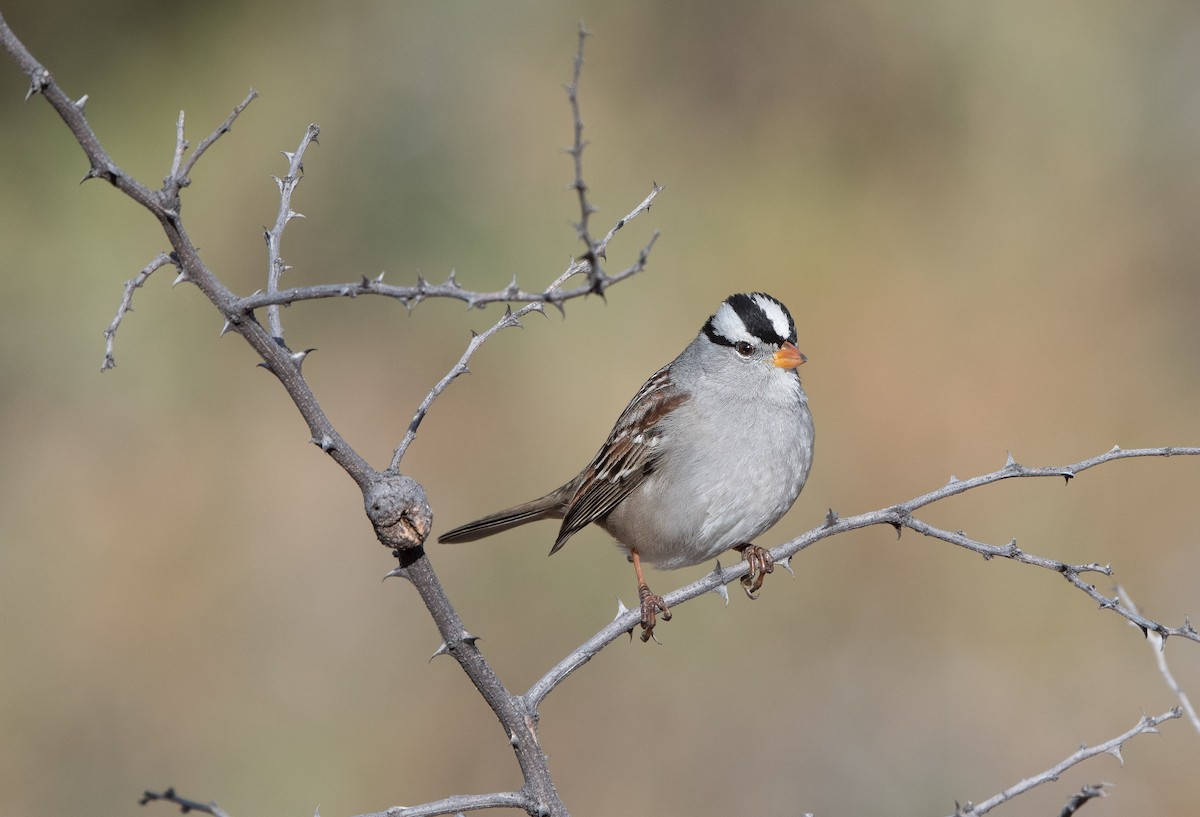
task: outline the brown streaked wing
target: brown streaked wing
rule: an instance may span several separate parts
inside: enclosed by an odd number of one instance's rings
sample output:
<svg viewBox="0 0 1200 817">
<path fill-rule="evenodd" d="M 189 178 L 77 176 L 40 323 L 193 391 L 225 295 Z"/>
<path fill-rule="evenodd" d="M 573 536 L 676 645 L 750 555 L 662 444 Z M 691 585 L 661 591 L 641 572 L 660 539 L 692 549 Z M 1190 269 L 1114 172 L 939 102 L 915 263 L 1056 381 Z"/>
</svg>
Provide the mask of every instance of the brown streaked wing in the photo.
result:
<svg viewBox="0 0 1200 817">
<path fill-rule="evenodd" d="M 550 553 L 555 552 L 576 532 L 607 515 L 652 472 L 659 455 L 658 450 L 651 441 L 659 438 L 658 422 L 687 396 L 670 390 L 669 366 L 661 369 L 648 379 L 623 412 L 606 442 L 583 473 L 575 492 L 569 501 L 559 534 Z"/>
</svg>

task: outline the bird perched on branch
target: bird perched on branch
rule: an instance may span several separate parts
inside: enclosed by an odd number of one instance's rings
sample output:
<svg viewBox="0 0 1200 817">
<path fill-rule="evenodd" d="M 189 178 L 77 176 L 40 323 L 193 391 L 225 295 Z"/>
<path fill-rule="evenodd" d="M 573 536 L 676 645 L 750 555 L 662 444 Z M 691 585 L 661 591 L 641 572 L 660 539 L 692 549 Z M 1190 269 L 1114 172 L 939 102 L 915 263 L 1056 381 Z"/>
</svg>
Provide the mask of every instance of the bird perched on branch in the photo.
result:
<svg viewBox="0 0 1200 817">
<path fill-rule="evenodd" d="M 623 411 L 599 452 L 577 476 L 544 496 L 457 527 L 438 538 L 443 543 L 471 541 L 530 522 L 550 518 L 563 520 L 551 552 L 559 550 L 571 536 L 592 522 L 608 532 L 633 563 L 638 584 L 643 642 L 652 637 L 658 616 L 670 620 L 670 608 L 647 587 L 642 562 L 666 569 L 696 565 L 732 548 L 741 552 L 751 568 L 741 583 L 752 599 L 774 566 L 769 551 L 750 543 L 787 513 L 806 482 L 813 456 L 814 426 L 797 369 L 807 358 L 797 350 L 795 323 L 785 306 L 767 293 L 731 294 L 705 323 L 696 337 L 675 359 L 650 377 Z"/>
</svg>

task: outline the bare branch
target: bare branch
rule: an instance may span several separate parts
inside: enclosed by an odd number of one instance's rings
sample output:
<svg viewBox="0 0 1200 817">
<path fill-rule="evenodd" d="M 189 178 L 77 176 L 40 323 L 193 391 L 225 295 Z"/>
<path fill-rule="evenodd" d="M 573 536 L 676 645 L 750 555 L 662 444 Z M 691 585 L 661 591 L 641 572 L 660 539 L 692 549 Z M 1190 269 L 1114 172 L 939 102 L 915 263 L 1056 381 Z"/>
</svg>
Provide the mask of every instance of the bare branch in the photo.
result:
<svg viewBox="0 0 1200 817">
<path fill-rule="evenodd" d="M 189 157 L 183 166 L 181 174 L 173 174 L 173 178 L 178 179 L 183 187 L 187 185 L 187 178 L 198 161 L 219 138 L 230 131 L 234 122 L 258 95 L 257 91 L 251 88 L 243 101 L 236 106 L 226 120 L 204 139 Z"/>
<path fill-rule="evenodd" d="M 181 813 L 186 814 L 192 811 L 196 811 L 216 817 L 230 817 L 213 801 L 203 803 L 178 796 L 173 787 L 159 793 L 153 792 L 148 790 L 144 792 L 143 797 L 139 800 L 139 804 L 144 806 L 151 802 L 160 801 L 172 803 L 179 806 Z"/>
<path fill-rule="evenodd" d="M 1166 639 L 1154 629 L 1143 628 L 1147 640 L 1154 652 L 1157 665 L 1160 673 L 1173 693 L 1179 698 L 1182 709 L 1186 714 L 1193 727 L 1200 733 L 1200 718 L 1187 693 L 1180 686 L 1176 680 L 1167 663 L 1164 647 Z M 1124 606 L 1136 614 L 1139 612 L 1137 606 L 1122 586 L 1118 585 L 1116 589 L 1119 598 Z M 1141 626 L 1134 622 L 1130 622 L 1136 626 Z"/>
<path fill-rule="evenodd" d="M 176 131 L 176 143 L 173 155 L 171 170 L 168 176 L 164 181 L 165 186 L 171 184 L 173 180 L 179 179 L 181 176 L 180 170 L 185 153 L 189 146 L 189 142 L 185 139 L 185 113 L 182 109 L 177 120 Z"/>
<path fill-rule="evenodd" d="M 463 354 L 455 365 L 426 395 L 409 425 L 404 438 L 395 451 L 388 471 L 398 472 L 400 463 L 409 446 L 415 438 L 419 426 L 433 403 L 458 376 L 468 373 L 467 363 L 477 350 L 492 337 L 505 328 L 520 327 L 520 318 L 531 312 L 543 312 L 543 303 L 535 302 L 526 305 L 514 313 L 510 308 L 504 314 L 492 327 L 480 334 L 474 334 Z"/>
<path fill-rule="evenodd" d="M 320 130 L 316 124 L 310 124 L 296 151 L 284 154 L 289 163 L 288 173 L 282 178 L 272 176 L 278 187 L 280 195 L 280 206 L 274 226 L 264 234 L 268 250 L 267 293 L 277 293 L 282 275 L 288 268 L 281 257 L 281 244 L 283 232 L 290 220 L 304 215 L 291 210 L 292 193 L 303 176 L 303 157 L 309 145 L 316 143 Z M 283 339 L 279 305 L 273 304 L 267 307 L 269 331 L 273 337 Z"/>
<path fill-rule="evenodd" d="M 531 814 L 536 814 L 536 804 L 522 791 L 469 795 L 458 795 L 412 807 L 400 806 L 392 807 L 386 811 L 362 814 L 356 817 L 431 817 L 435 815 L 454 814 L 483 809 L 511 808 L 524 810 Z"/>
<path fill-rule="evenodd" d="M 614 225 L 600 242 L 596 246 L 596 253 L 602 257 L 606 257 L 605 253 L 608 245 L 618 231 L 643 212 L 648 212 L 654 199 L 663 190 L 663 186 L 652 182 L 652 190 L 638 206 Z"/>
<path fill-rule="evenodd" d="M 1200 643 L 1200 635 L 1186 622 L 1178 627 L 1169 627 L 1142 616 L 1121 603 L 1119 599 L 1104 596 L 1095 586 L 1082 578 L 1081 574 L 1092 572 L 1112 576 L 1111 566 L 1094 563 L 1073 565 L 1029 554 L 1018 548 L 1015 539 L 1005 546 L 999 547 L 974 541 L 959 532 L 950 532 L 927 524 L 910 516 L 905 516 L 898 521 L 902 526 L 926 535 L 980 553 L 986 559 L 1000 557 L 1050 570 L 1059 573 L 1072 585 L 1085 593 L 1099 604 L 1102 609 L 1112 610 L 1143 630 L 1147 634 L 1154 632 L 1161 638 L 1176 635 Z"/>
<path fill-rule="evenodd" d="M 113 320 L 103 334 L 105 339 L 105 357 L 100 371 L 106 371 L 115 367 L 115 360 L 113 354 L 116 334 L 127 312 L 133 311 L 132 302 L 134 291 L 142 286 L 156 270 L 173 262 L 171 256 L 164 252 L 155 257 L 150 263 L 133 278 L 125 282 L 123 296 Z"/>
<path fill-rule="evenodd" d="M 1093 799 L 1106 797 L 1105 785 L 1112 785 L 1105 783 L 1085 785 L 1080 791 L 1069 798 L 1060 813 L 1059 817 L 1071 817 L 1086 803 Z"/>
<path fill-rule="evenodd" d="M 503 289 L 491 291 L 476 291 L 462 288 L 453 271 L 442 284 L 433 284 L 419 276 L 416 286 L 401 286 L 383 283 L 383 274 L 372 278 L 364 276 L 357 282 L 321 284 L 275 291 L 261 291 L 238 299 L 236 309 L 245 315 L 269 306 L 285 306 L 304 301 L 334 298 L 355 298 L 361 295 L 372 295 L 393 298 L 409 309 L 430 298 L 445 298 L 462 301 L 470 308 L 479 308 L 496 303 L 550 303 L 558 306 L 567 301 L 595 293 L 591 284 L 563 290 L 562 285 L 574 275 L 587 272 L 587 264 L 573 260 L 562 274 L 542 291 L 523 290 L 513 281 Z M 659 234 L 655 231 L 634 262 L 623 271 L 598 279 L 601 292 L 643 271 Z M 649 210 L 649 204 L 663 187 L 655 186 L 645 200 L 611 230 L 605 242 L 621 228 L 638 215 Z"/>
<path fill-rule="evenodd" d="M 952 817 L 979 817 L 998 806 L 1043 783 L 1057 780 L 1062 773 L 1084 761 L 1101 754 L 1111 753 L 1120 761 L 1122 747 L 1125 742 L 1138 735 L 1145 733 L 1157 734 L 1157 726 L 1164 721 L 1180 717 L 1180 710 L 1176 708 L 1155 717 L 1142 716 L 1134 727 L 1119 736 L 1091 748 L 1084 746 L 1054 766 L 1038 774 L 1023 780 L 1011 787 L 977 805 L 968 802 L 957 809 Z"/>
<path fill-rule="evenodd" d="M 589 232 L 589 218 L 596 210 L 589 200 L 587 194 L 587 186 L 583 177 L 582 155 L 587 143 L 583 140 L 583 126 L 578 99 L 579 86 L 583 66 L 585 41 L 589 35 L 581 19 L 578 30 L 578 43 L 572 80 L 566 88 L 573 117 L 573 145 L 566 151 L 572 156 L 575 173 L 573 185 L 578 197 L 580 212 L 580 219 L 575 226 L 579 238 L 586 246 L 582 256 L 593 292 L 600 295 L 603 291 L 600 284 L 604 274 L 598 261 L 601 256 Z"/>
<path fill-rule="evenodd" d="M 157 197 L 155 193 L 126 175 L 105 151 L 84 115 L 84 104 L 88 98 L 86 94 L 74 101 L 58 85 L 50 71 L 37 61 L 9 27 L 0 13 L 0 44 L 16 61 L 21 69 L 31 80 L 26 99 L 39 94 L 43 96 L 68 127 L 88 158 L 90 166 L 82 181 L 98 178 L 108 181 L 138 203 L 153 210 L 157 205 Z"/>
</svg>

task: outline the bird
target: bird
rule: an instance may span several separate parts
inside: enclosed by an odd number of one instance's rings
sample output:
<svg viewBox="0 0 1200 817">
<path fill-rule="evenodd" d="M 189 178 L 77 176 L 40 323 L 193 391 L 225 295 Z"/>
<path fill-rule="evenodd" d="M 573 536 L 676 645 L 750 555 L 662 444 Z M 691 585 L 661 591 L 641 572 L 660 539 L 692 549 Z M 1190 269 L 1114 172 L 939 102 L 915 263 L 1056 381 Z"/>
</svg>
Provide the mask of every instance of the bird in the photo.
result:
<svg viewBox="0 0 1200 817">
<path fill-rule="evenodd" d="M 729 295 L 681 353 L 647 380 L 626 407 L 596 455 L 575 477 L 543 496 L 472 521 L 440 535 L 439 543 L 468 542 L 541 519 L 562 520 L 550 554 L 557 552 L 576 533 L 593 522 L 613 537 L 635 569 L 641 612 L 641 641 L 652 639 L 658 617 L 670 621 L 671 609 L 646 584 L 643 562 L 665 570 L 699 564 L 732 549 L 740 552 L 751 568 L 741 581 L 748 596 L 754 599 L 774 565 L 769 551 L 751 543 L 789 511 L 808 479 L 814 448 L 813 420 L 797 369 L 807 358 L 797 348 L 796 324 L 783 302 L 761 291 Z"/>
</svg>

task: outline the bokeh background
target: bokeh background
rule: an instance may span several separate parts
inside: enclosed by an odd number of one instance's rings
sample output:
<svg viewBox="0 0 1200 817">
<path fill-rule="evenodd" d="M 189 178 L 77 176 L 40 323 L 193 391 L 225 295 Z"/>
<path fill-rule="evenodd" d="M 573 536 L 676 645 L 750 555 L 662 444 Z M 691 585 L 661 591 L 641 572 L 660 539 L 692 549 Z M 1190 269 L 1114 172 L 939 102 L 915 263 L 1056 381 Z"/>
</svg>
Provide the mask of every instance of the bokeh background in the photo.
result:
<svg viewBox="0 0 1200 817">
<path fill-rule="evenodd" d="M 89 94 L 88 117 L 119 165 L 154 186 L 168 170 L 179 109 L 195 144 L 254 86 L 262 95 L 195 170 L 183 216 L 212 269 L 240 293 L 264 286 L 263 227 L 275 219 L 277 175 L 310 121 L 322 126 L 284 243 L 292 283 L 457 276 L 466 287 L 545 286 L 576 252 L 566 96 L 579 18 L 592 30 L 581 96 L 587 130 L 586 176 L 604 228 L 661 183 L 659 202 L 611 245 L 610 268 L 624 268 L 657 227 L 662 233 L 644 276 L 494 339 L 431 412 L 405 464 L 434 502 L 437 530 L 552 488 L 588 459 L 642 379 L 677 352 L 729 292 L 764 288 L 793 308 L 818 432 L 817 464 L 800 502 L 762 542 L 773 546 L 820 523 L 828 507 L 846 515 L 884 506 L 1005 463 L 1065 464 L 1113 447 L 1200 444 L 1200 7 L 1190 2 L 673 2 L 45 3 L 9 0 L 4 16 L 71 95 Z M 127 280 L 166 245 L 154 221 L 103 183 L 77 184 L 87 165 L 65 129 L 7 58 L 0 61 L 0 804 L 4 815 L 135 814 L 142 789 L 170 787 L 239 815 L 345 815 L 520 784 L 504 734 L 451 660 L 427 661 L 439 639 L 410 586 L 379 580 L 394 562 L 374 540 L 354 484 L 317 450 L 279 387 L 196 291 L 161 272 L 141 291 L 116 343 L 117 369 L 101 376 L 103 337 Z M 540 734 L 563 797 L 576 814 L 950 814 L 956 801 L 978 800 L 1175 704 L 1140 633 L 1052 575 L 880 528 L 820 543 L 769 582 L 761 600 L 701 598 L 659 629 L 664 646 L 617 642 L 545 701 Z M 1075 480 L 1005 483 L 928 509 L 928 521 L 1060 560 L 1107 562 L 1149 615 L 1172 625 L 1200 612 L 1200 459 L 1112 463 Z M 511 690 L 522 690 L 635 597 L 632 572 L 597 529 L 548 560 L 551 524 L 473 546 L 431 547 L 431 556 L 460 612 Z M 295 305 L 284 314 L 291 345 L 318 348 L 305 370 L 334 423 L 382 468 L 422 396 L 496 314 L 431 301 L 411 312 L 378 298 Z M 1083 783 L 1116 783 L 1088 814 L 1196 814 L 1200 735 L 1178 720 L 1126 746 L 1124 766 L 1101 757 L 1004 812 L 1051 814 Z M 1200 648 L 1173 640 L 1165 652 L 1184 687 L 1200 696 Z M 660 593 L 704 574 L 701 567 L 653 576 Z"/>
</svg>

